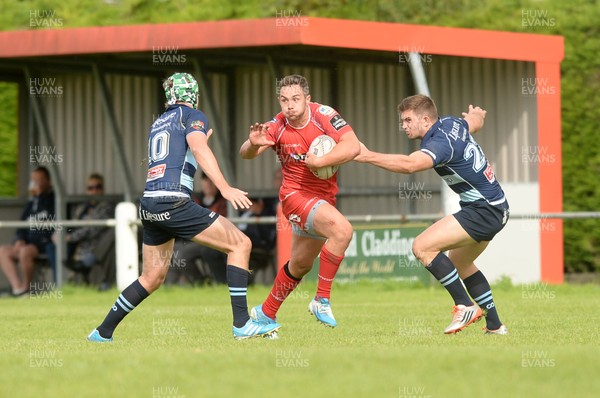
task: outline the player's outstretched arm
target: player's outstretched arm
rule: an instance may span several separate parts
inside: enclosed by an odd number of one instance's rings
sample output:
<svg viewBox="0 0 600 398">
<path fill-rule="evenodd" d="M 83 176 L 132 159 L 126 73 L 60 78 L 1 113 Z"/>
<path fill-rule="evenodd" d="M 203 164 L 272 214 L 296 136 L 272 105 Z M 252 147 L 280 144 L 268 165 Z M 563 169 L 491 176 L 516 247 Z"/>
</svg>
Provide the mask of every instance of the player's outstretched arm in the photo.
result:
<svg viewBox="0 0 600 398">
<path fill-rule="evenodd" d="M 370 150 L 361 142 L 361 151 L 359 155 L 355 157 L 355 161 L 363 163 L 369 163 L 386 170 L 397 173 L 410 174 L 420 171 L 429 169 L 434 166 L 432 158 L 428 155 L 420 151 L 416 151 L 409 155 L 395 154 L 387 154 L 375 152 Z"/>
<path fill-rule="evenodd" d="M 473 105 L 469 105 L 467 112 L 463 112 L 462 115 L 466 121 L 469 126 L 469 133 L 475 133 L 482 128 L 484 124 L 484 120 L 487 112 L 478 106 L 473 107 Z"/>
<path fill-rule="evenodd" d="M 250 126 L 249 138 L 243 143 L 240 149 L 240 154 L 243 159 L 252 159 L 258 156 L 271 146 L 275 144 L 274 142 L 268 139 L 267 133 L 269 126 L 262 124 L 256 123 Z"/>
<path fill-rule="evenodd" d="M 249 208 L 252 203 L 248 197 L 246 192 L 230 186 L 223 176 L 215 156 L 208 145 L 208 140 L 211 130 L 207 136 L 200 132 L 187 135 L 187 142 L 199 166 L 206 175 L 210 178 L 221 193 L 224 198 L 229 201 L 236 210 Z"/>
</svg>

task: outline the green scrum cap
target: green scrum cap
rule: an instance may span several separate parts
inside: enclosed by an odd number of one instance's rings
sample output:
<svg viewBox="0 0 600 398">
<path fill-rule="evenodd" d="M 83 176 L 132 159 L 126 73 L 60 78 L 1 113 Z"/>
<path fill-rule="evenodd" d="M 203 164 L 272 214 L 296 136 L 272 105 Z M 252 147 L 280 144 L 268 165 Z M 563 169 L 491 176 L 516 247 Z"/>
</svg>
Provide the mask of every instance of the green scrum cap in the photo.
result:
<svg viewBox="0 0 600 398">
<path fill-rule="evenodd" d="M 192 75 L 185 73 L 175 73 L 166 80 L 163 85 L 168 105 L 173 105 L 178 101 L 190 103 L 194 108 L 197 106 L 198 90 L 198 84 Z"/>
</svg>

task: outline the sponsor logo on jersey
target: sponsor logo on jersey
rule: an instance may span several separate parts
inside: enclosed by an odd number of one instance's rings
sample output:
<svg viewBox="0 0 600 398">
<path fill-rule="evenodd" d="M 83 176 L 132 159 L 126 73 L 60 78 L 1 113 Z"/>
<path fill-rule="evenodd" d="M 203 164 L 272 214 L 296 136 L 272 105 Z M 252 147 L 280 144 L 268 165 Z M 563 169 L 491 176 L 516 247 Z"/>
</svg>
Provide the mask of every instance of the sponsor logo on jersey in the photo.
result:
<svg viewBox="0 0 600 398">
<path fill-rule="evenodd" d="M 290 153 L 289 157 L 296 161 L 304 161 L 306 157 L 306 154 L 304 154 Z"/>
<path fill-rule="evenodd" d="M 161 221 L 170 220 L 171 216 L 169 212 L 157 213 L 152 213 L 142 209 L 139 209 L 139 213 L 140 219 L 141 219 L 153 222 L 157 221 Z"/>
<path fill-rule="evenodd" d="M 290 222 L 298 224 L 302 221 L 301 220 L 300 216 L 295 214 L 291 214 L 288 219 L 289 219 Z"/>
<path fill-rule="evenodd" d="M 165 173 L 166 165 L 167 164 L 161 164 L 156 166 L 149 169 L 147 173 L 147 181 L 152 181 L 163 177 Z"/>
<path fill-rule="evenodd" d="M 330 123 L 335 130 L 338 131 L 347 125 L 347 122 L 339 115 L 335 115 L 330 121 Z"/>
<path fill-rule="evenodd" d="M 276 150 L 279 162 L 283 163 L 292 162 L 300 162 L 305 161 L 306 153 L 299 153 L 299 150 L 303 150 L 302 149 L 300 144 L 284 144 Z"/>
<path fill-rule="evenodd" d="M 503 213 L 502 224 L 503 225 L 505 225 L 508 219 L 510 213 L 509 209 L 504 209 Z"/>
<path fill-rule="evenodd" d="M 484 172 L 483 173 L 487 180 L 491 183 L 493 183 L 495 180 L 495 175 L 493 170 L 488 160 L 487 165 L 487 166 Z"/>
<path fill-rule="evenodd" d="M 326 116 L 329 116 L 335 113 L 334 109 L 326 105 L 323 105 L 318 108 L 318 112 Z"/>
<path fill-rule="evenodd" d="M 458 139 L 458 135 L 461 127 L 459 123 L 455 121 L 453 121 L 452 127 L 450 132 L 449 135 L 452 138 L 456 141 Z"/>
<path fill-rule="evenodd" d="M 190 127 L 195 130 L 204 131 L 205 127 L 203 122 L 199 120 L 198 120 L 191 122 Z"/>
<path fill-rule="evenodd" d="M 158 117 L 153 124 L 153 126 L 156 125 L 162 125 L 171 121 L 176 115 L 176 113 L 175 112 L 171 112 L 169 113 L 165 112 Z"/>
</svg>

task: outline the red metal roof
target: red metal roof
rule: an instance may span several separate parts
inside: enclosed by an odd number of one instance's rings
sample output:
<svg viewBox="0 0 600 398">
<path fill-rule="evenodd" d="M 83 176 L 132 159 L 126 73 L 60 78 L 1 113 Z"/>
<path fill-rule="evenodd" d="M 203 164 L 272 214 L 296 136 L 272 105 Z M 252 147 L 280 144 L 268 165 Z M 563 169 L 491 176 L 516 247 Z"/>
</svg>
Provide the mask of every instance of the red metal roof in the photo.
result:
<svg viewBox="0 0 600 398">
<path fill-rule="evenodd" d="M 289 45 L 302 45 L 399 52 L 412 51 L 431 54 L 554 63 L 562 61 L 564 54 L 564 39 L 559 36 L 472 29 L 440 27 L 391 23 L 304 17 L 294 18 L 281 18 L 161 24 L 29 30 L 0 32 L 0 58 L 6 58 L 136 52 L 148 52 L 157 47 L 168 47 L 180 49 L 203 49 Z"/>
</svg>

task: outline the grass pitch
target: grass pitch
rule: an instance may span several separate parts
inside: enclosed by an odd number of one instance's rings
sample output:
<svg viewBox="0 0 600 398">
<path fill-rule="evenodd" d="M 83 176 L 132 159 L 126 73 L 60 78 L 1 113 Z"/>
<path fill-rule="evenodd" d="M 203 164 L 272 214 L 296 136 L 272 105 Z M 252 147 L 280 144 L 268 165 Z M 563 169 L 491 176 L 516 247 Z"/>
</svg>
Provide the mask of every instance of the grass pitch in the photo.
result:
<svg viewBox="0 0 600 398">
<path fill-rule="evenodd" d="M 334 285 L 332 304 L 339 326 L 334 330 L 320 325 L 306 310 L 316 288 L 315 283 L 302 283 L 284 304 L 277 318 L 282 326 L 278 340 L 256 339 L 236 341 L 232 338 L 228 290 L 225 286 L 196 288 L 164 287 L 150 297 L 126 318 L 117 330 L 112 344 L 93 344 L 85 340 L 86 335 L 101 322 L 118 295 L 117 290 L 100 293 L 89 289 L 70 287 L 24 299 L 0 298 L 2 311 L 0 349 L 0 397 L 228 397 L 245 396 L 268 397 L 501 397 L 597 397 L 600 390 L 599 287 L 594 285 L 572 285 L 556 286 L 540 284 L 518 286 L 502 283 L 493 286 L 494 297 L 501 317 L 512 333 L 507 336 L 482 335 L 483 320 L 455 335 L 446 336 L 441 332 L 451 319 L 451 300 L 443 289 L 386 281 Z M 268 287 L 257 286 L 249 289 L 249 305 L 259 304 L 268 294 Z"/>
</svg>

